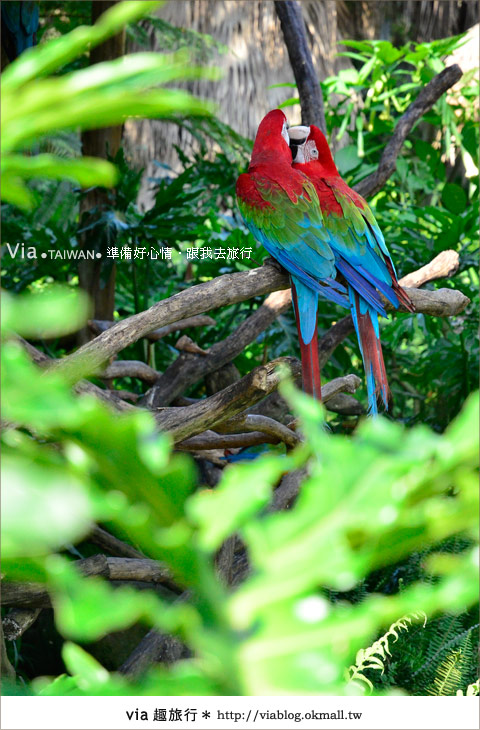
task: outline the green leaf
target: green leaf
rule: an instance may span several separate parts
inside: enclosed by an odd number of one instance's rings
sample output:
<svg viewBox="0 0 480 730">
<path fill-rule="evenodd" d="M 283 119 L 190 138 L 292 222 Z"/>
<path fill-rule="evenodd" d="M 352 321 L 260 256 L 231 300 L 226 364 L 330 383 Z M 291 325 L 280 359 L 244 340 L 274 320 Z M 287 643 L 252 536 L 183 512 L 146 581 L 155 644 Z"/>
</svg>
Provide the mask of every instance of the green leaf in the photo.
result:
<svg viewBox="0 0 480 730">
<path fill-rule="evenodd" d="M 277 106 L 281 109 L 298 104 L 300 104 L 300 100 L 297 96 L 293 98 L 288 99 Z"/>
<path fill-rule="evenodd" d="M 335 155 L 335 162 L 341 175 L 345 175 L 355 169 L 361 164 L 361 160 L 358 155 L 357 145 L 349 145 L 337 151 Z"/>
<path fill-rule="evenodd" d="M 94 47 L 113 35 L 127 24 L 136 21 L 161 6 L 162 2 L 138 1 L 120 2 L 108 9 L 92 27 L 80 26 L 69 33 L 47 43 L 28 49 L 26 53 L 22 53 L 14 63 L 9 64 L 2 76 L 2 93 L 12 92 L 28 82 L 50 73 L 65 65 L 79 56 L 88 49 Z"/>
<path fill-rule="evenodd" d="M 459 185 L 452 183 L 448 183 L 444 185 L 442 192 L 442 201 L 446 208 L 453 213 L 460 215 L 465 211 L 467 204 L 467 199 L 465 191 Z"/>
<path fill-rule="evenodd" d="M 81 481 L 67 469 L 52 465 L 28 463 L 17 457 L 4 455 L 2 462 L 2 551 L 5 558 L 43 555 L 60 548 L 68 542 L 75 542 L 90 531 L 92 522 L 95 518 L 90 501 Z"/>
<path fill-rule="evenodd" d="M 109 676 L 108 671 L 95 659 L 82 648 L 71 642 L 65 642 L 62 649 L 62 658 L 68 672 L 86 685 L 108 682 Z"/>
<path fill-rule="evenodd" d="M 223 540 L 234 532 L 269 501 L 273 484 L 288 467 L 287 459 L 282 456 L 262 456 L 258 461 L 237 465 L 227 468 L 221 481 L 215 490 L 205 490 L 190 499 L 186 507 L 188 516 L 199 529 L 199 543 L 204 549 L 212 551 L 219 547 Z M 211 520 L 211 514 L 223 515 L 221 520 Z"/>
<path fill-rule="evenodd" d="M 56 285 L 31 294 L 27 293 L 13 299 L 7 292 L 2 293 L 2 333 L 15 333 L 36 339 L 51 338 L 77 331 L 84 325 L 91 311 L 91 304 L 86 294 L 82 290 L 64 287 Z"/>
<path fill-rule="evenodd" d="M 140 594 L 128 587 L 115 589 L 102 579 L 97 577 L 85 578 L 81 576 L 63 559 L 57 556 L 51 556 L 46 564 L 49 574 L 49 583 L 53 598 L 56 625 L 63 636 L 76 640 L 92 641 L 114 631 L 123 629 L 142 619 L 156 625 L 164 618 L 167 626 L 168 610 L 153 592 L 143 590 Z"/>
<path fill-rule="evenodd" d="M 2 174 L 10 175 L 25 179 L 40 177 L 59 180 L 64 179 L 69 179 L 85 188 L 95 185 L 110 187 L 115 185 L 118 179 L 118 172 L 112 164 L 105 160 L 88 157 L 83 157 L 79 159 L 66 159 L 47 154 L 41 154 L 36 156 L 28 157 L 17 155 L 9 155 L 2 159 Z"/>
</svg>

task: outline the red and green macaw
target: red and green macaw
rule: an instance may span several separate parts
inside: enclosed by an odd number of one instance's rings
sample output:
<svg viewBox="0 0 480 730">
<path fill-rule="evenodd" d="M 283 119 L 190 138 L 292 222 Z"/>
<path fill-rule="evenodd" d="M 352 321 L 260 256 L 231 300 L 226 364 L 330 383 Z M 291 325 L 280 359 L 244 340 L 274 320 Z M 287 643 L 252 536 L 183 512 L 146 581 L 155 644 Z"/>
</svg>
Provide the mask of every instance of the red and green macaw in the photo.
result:
<svg viewBox="0 0 480 730">
<path fill-rule="evenodd" d="M 386 315 L 380 292 L 398 309 L 400 303 L 413 312 L 413 304 L 398 283 L 395 271 L 382 234 L 366 201 L 346 185 L 339 175 L 324 135 L 317 127 L 293 127 L 289 131 L 285 114 L 279 109 L 269 112 L 259 126 L 248 171 L 239 177 L 237 183 L 237 198 L 240 210 L 247 226 L 256 238 L 291 275 L 292 291 L 301 351 L 304 390 L 321 400 L 321 389 L 317 334 L 318 295 L 349 308 L 352 314 L 366 371 L 369 411 L 376 415 L 378 393 L 387 409 L 389 392 L 379 335 L 378 315 Z M 335 280 L 340 273 L 343 283 Z"/>
</svg>

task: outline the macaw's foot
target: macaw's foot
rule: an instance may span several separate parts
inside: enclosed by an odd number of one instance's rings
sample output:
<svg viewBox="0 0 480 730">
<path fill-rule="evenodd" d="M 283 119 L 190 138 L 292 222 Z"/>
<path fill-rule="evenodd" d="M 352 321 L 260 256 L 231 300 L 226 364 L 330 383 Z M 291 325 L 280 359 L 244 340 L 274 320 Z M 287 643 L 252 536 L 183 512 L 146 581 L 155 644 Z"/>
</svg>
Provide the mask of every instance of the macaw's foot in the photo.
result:
<svg viewBox="0 0 480 730">
<path fill-rule="evenodd" d="M 266 258 L 265 258 L 262 265 L 266 265 L 274 267 L 276 270 L 283 274 L 288 274 L 288 273 L 284 267 L 274 258 L 270 256 Z"/>
</svg>

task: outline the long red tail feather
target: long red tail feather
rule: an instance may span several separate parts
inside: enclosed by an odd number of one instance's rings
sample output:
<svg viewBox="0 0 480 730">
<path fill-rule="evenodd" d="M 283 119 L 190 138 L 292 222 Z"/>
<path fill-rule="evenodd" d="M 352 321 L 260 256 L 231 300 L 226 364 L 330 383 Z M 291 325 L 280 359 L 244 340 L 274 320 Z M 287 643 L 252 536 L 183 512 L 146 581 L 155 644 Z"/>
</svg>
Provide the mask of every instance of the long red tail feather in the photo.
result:
<svg viewBox="0 0 480 730">
<path fill-rule="evenodd" d="M 294 284 L 292 283 L 292 296 L 294 307 L 301 354 L 303 388 L 305 392 L 311 395 L 317 400 L 322 401 L 321 390 L 321 382 L 318 347 L 318 331 L 315 327 L 315 332 L 311 342 L 307 345 L 303 342 L 300 325 L 297 296 Z"/>
<path fill-rule="evenodd" d="M 370 412 L 377 413 L 376 400 L 377 396 L 381 396 L 383 402 L 386 408 L 388 408 L 388 402 L 391 396 L 389 388 L 380 339 L 377 336 L 369 313 L 364 314 L 360 314 L 359 296 L 355 292 L 355 298 L 359 336 L 363 357 L 367 381 L 367 387 L 368 391 Z"/>
</svg>

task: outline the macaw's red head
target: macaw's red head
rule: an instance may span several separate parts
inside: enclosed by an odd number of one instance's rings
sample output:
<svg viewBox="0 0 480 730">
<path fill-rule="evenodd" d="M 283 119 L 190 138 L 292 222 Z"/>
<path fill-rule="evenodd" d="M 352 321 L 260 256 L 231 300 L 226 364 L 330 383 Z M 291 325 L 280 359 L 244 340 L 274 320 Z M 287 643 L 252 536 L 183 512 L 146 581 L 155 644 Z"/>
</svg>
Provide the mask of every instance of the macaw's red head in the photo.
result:
<svg viewBox="0 0 480 730">
<path fill-rule="evenodd" d="M 269 112 L 263 119 L 259 126 L 254 144 L 251 161 L 251 165 L 268 164 L 285 162 L 290 166 L 292 162 L 292 156 L 289 145 L 288 126 L 287 120 L 285 114 L 280 109 L 276 109 Z"/>
<path fill-rule="evenodd" d="M 296 126 L 288 130 L 293 160 L 293 166 L 296 168 L 301 168 L 305 165 L 309 165 L 309 170 L 312 174 L 324 176 L 339 175 L 325 136 L 320 129 L 313 125 L 309 126 Z"/>
</svg>

